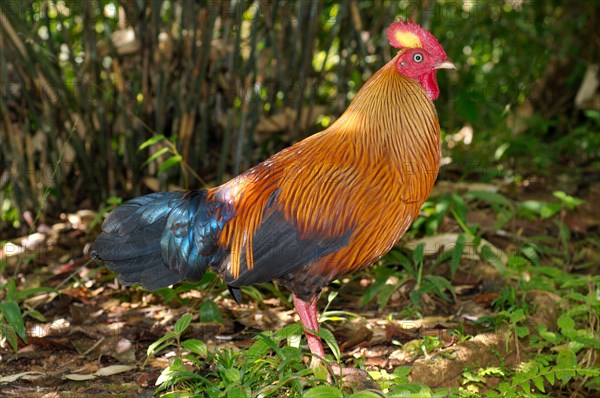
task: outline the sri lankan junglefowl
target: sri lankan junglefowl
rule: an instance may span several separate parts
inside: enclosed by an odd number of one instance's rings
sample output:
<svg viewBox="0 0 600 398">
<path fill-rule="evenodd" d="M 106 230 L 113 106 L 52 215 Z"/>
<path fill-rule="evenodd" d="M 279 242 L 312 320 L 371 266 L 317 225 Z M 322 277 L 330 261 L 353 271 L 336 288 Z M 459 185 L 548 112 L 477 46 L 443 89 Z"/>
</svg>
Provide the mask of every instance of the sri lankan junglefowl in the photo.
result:
<svg viewBox="0 0 600 398">
<path fill-rule="evenodd" d="M 399 49 L 396 55 L 364 84 L 346 110 L 331 126 L 285 149 L 226 183 L 214 188 L 189 191 L 152 193 L 129 201 L 109 214 L 96 241 L 93 256 L 102 260 L 126 284 L 139 284 L 152 291 L 185 280 L 199 280 L 208 268 L 220 275 L 237 301 L 241 299 L 240 287 L 274 281 L 290 290 L 313 358 L 326 358 L 319 335 L 317 301 L 323 287 L 338 278 L 368 266 L 390 250 L 411 224 L 431 191 L 437 176 L 441 155 L 439 122 L 433 102 L 440 95 L 435 73 L 440 68 L 455 68 L 432 33 L 411 22 L 395 21 L 386 29 L 387 38 L 391 46 Z"/>
</svg>

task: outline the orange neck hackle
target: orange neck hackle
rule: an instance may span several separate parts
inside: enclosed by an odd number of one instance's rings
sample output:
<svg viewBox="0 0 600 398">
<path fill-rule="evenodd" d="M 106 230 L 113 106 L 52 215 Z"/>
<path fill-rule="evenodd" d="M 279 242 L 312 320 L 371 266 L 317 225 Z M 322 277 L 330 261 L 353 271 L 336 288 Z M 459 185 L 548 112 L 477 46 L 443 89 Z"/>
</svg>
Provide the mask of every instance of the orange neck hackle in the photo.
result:
<svg viewBox="0 0 600 398">
<path fill-rule="evenodd" d="M 422 111 L 435 114 L 435 109 L 432 102 L 427 99 L 418 83 L 399 74 L 396 69 L 395 65 L 403 51 L 401 50 L 398 54 L 368 80 L 355 97 L 347 109 L 340 117 L 327 131 L 337 131 L 348 137 L 364 150 L 369 152 L 373 156 L 381 156 L 385 154 L 390 157 L 389 161 L 396 164 L 417 163 L 424 157 L 432 157 L 431 154 L 422 153 L 430 148 L 439 148 L 439 127 L 437 123 L 437 117 L 428 120 L 419 115 Z M 422 142 L 428 145 L 414 145 L 418 142 Z M 423 122 L 423 126 L 418 125 Z"/>
</svg>

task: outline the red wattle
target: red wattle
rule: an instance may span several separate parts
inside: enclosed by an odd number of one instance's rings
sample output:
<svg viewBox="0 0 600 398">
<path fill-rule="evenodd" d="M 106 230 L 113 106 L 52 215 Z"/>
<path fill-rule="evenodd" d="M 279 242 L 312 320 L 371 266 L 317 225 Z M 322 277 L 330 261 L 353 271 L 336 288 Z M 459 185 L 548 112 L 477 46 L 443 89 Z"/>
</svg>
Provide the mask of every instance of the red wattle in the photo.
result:
<svg viewBox="0 0 600 398">
<path fill-rule="evenodd" d="M 436 78 L 436 71 L 434 70 L 430 72 L 420 76 L 419 81 L 422 86 L 426 92 L 427 95 L 431 101 L 436 100 L 439 96 L 439 89 L 438 84 Z"/>
</svg>

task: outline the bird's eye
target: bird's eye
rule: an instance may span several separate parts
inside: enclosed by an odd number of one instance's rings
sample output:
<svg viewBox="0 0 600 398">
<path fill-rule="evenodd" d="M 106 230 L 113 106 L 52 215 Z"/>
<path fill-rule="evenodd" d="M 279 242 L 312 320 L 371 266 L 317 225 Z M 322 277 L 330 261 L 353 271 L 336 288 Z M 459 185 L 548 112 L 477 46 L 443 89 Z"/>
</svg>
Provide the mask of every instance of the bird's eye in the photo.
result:
<svg viewBox="0 0 600 398">
<path fill-rule="evenodd" d="M 413 61 L 417 63 L 421 63 L 422 62 L 424 58 L 422 53 L 415 53 L 413 56 Z"/>
</svg>

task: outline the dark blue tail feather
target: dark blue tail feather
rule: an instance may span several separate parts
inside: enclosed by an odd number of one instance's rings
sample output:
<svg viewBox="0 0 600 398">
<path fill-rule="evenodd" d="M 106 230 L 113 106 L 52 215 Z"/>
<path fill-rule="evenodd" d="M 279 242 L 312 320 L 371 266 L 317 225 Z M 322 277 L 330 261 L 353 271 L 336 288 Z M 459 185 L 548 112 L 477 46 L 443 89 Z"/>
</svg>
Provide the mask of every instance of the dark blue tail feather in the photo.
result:
<svg viewBox="0 0 600 398">
<path fill-rule="evenodd" d="M 115 210 L 108 215 L 102 226 L 103 231 L 97 238 L 92 256 L 106 262 L 108 268 L 117 273 L 122 281 L 127 284 L 140 284 L 150 291 L 171 285 L 184 279 L 195 280 L 201 278 L 208 266 L 221 261 L 224 254 L 217 244 L 216 239 L 224 225 L 231 217 L 231 212 L 223 209 L 224 203 L 207 205 L 207 190 L 189 192 L 154 193 L 133 199 Z"/>
</svg>

